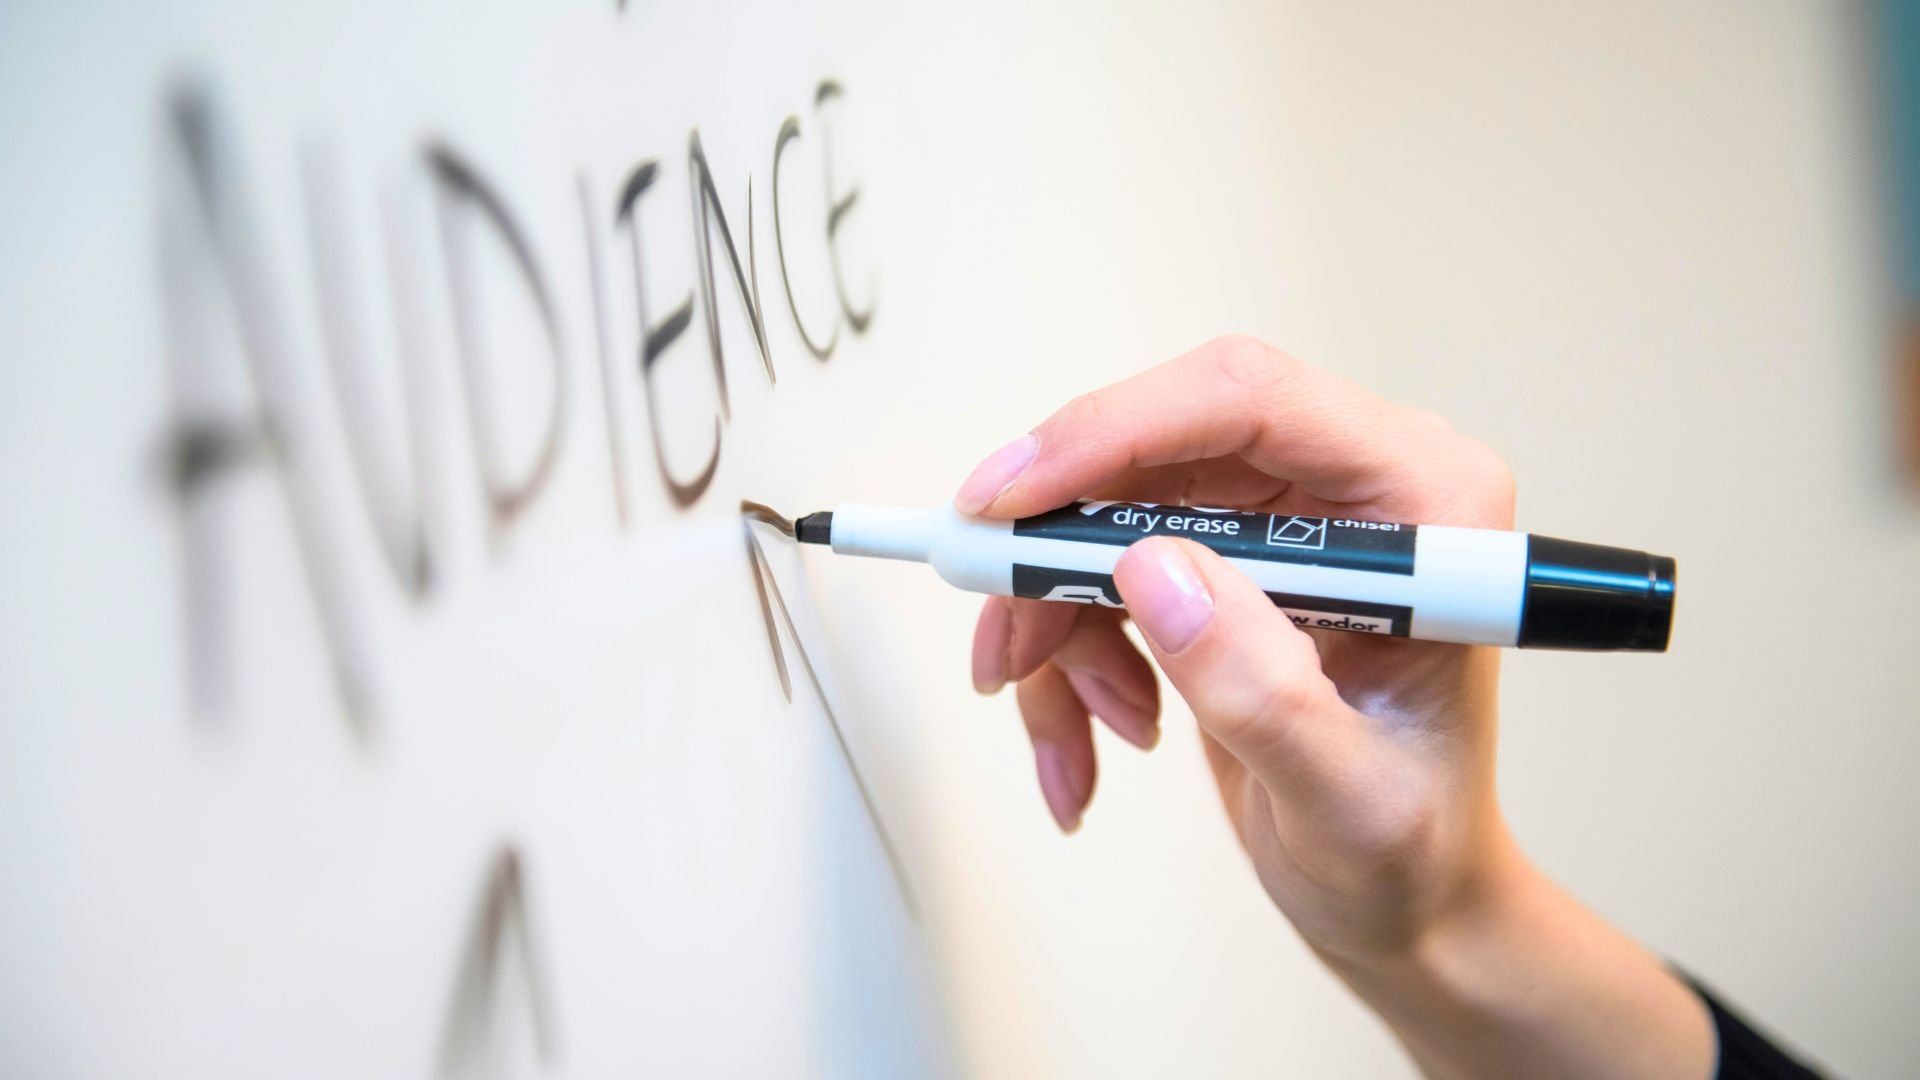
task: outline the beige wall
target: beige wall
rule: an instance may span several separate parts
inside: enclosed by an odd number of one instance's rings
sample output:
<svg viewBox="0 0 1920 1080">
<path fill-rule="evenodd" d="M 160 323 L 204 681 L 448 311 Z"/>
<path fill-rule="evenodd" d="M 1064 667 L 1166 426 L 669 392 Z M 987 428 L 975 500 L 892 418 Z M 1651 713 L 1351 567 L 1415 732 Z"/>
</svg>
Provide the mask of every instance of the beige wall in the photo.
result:
<svg viewBox="0 0 1920 1080">
<path fill-rule="evenodd" d="M 1919 714 L 1920 519 L 1892 484 L 1860 34 L 1850 8 L 1784 0 L 1601 4 L 655 3 L 108 3 L 0 6 L 0 505 L 0 1008 L 0 1072 L 50 1076 L 407 1076 L 446 1072 L 449 1041 L 487 1076 L 918 1075 L 948 1058 L 976 1077 L 1394 1076 L 1408 1069 L 1388 1035 L 1318 968 L 1266 902 L 1229 838 L 1184 717 L 1151 756 L 1104 737 L 1101 789 L 1078 837 L 1053 833 L 1010 700 L 976 699 L 965 672 L 974 603 L 920 569 L 769 548 L 801 640 L 781 634 L 795 693 L 783 696 L 739 530 L 742 498 L 801 512 L 842 500 L 934 502 L 984 453 L 1070 397 L 1228 330 L 1251 332 L 1480 434 L 1515 465 L 1523 528 L 1675 554 L 1682 565 L 1676 646 L 1666 657 L 1515 655 L 1508 660 L 1502 784 L 1511 818 L 1536 858 L 1594 905 L 1846 1074 L 1900 1075 L 1916 1057 Z M 220 312 L 183 344 L 169 285 L 193 278 L 160 237 L 195 226 L 162 180 L 181 168 L 165 94 L 190 69 L 223 87 L 255 231 L 280 303 L 296 463 L 313 487 L 378 724 L 349 725 L 287 501 L 288 458 L 249 458 L 194 505 L 220 515 L 226 704 L 204 716 L 190 687 L 184 516 L 162 469 L 183 356 L 211 361 L 201 404 L 243 420 L 257 400 Z M 712 488 L 683 508 L 660 485 L 615 192 L 641 159 L 664 162 L 646 240 L 656 314 L 696 285 L 685 147 L 698 126 L 737 242 L 752 228 L 776 384 L 767 382 L 723 277 L 718 307 L 732 402 Z M 474 245 L 508 464 L 531 460 L 559 376 L 573 389 L 550 483 L 521 517 L 490 524 L 481 501 L 424 141 L 432 136 L 475 161 L 516 215 L 547 276 L 565 346 L 556 362 L 503 244 Z M 396 586 L 357 492 L 346 435 L 404 443 L 397 340 L 419 356 L 437 424 L 423 436 L 435 499 L 424 499 L 440 573 L 420 599 Z M 836 175 L 864 191 L 842 242 L 854 289 L 877 288 L 878 317 L 823 365 L 806 354 L 779 290 L 787 278 L 808 312 L 832 311 L 815 87 L 830 75 L 847 88 L 831 124 Z M 343 417 L 315 296 L 329 238 L 361 288 L 373 424 Z M 659 370 L 660 438 L 684 477 L 709 447 L 718 400 L 700 319 Z M 787 115 L 804 120 L 787 194 L 789 279 L 769 234 L 773 140 Z M 920 902 L 917 921 L 900 896 L 831 725 L 836 718 Z M 477 933 L 499 882 L 520 887 L 532 943 Z M 343 209 L 313 236 L 314 152 L 337 167 Z M 502 945 L 497 994 L 461 981 L 473 939 Z M 815 658 L 829 711 L 801 674 L 796 644 Z M 386 241 L 423 291 L 393 290 Z"/>
<path fill-rule="evenodd" d="M 847 19 L 898 44 L 848 64 L 848 80 L 901 88 L 866 114 L 881 142 L 905 144 L 872 174 L 876 203 L 897 227 L 880 350 L 896 371 L 872 375 L 902 418 L 845 440 L 847 456 L 879 455 L 865 494 L 902 497 L 953 482 L 982 454 L 1071 395 L 1228 330 L 1249 331 L 1408 403 L 1434 408 L 1504 452 L 1520 477 L 1522 528 L 1675 553 L 1682 569 L 1676 644 L 1666 657 L 1515 654 L 1507 663 L 1502 784 L 1509 815 L 1536 858 L 1589 902 L 1839 1071 L 1895 1075 L 1920 1055 L 1909 1016 L 1920 982 L 1920 852 L 1909 832 L 1920 816 L 1920 664 L 1920 518 L 1892 481 L 1861 31 L 1847 5 L 1727 4 L 1480 5 L 970 6 L 942 18 L 878 6 Z M 936 928 L 969 1065 L 981 1076 L 1388 1075 L 1407 1071 L 1386 1036 L 1320 972 L 1265 902 L 1226 836 L 1185 720 L 1150 758 L 1105 737 L 1100 790 L 1080 836 L 1051 835 L 1011 700 L 973 701 L 963 675 L 971 608 L 911 571 L 819 568 L 816 591 L 848 656 L 881 649 L 899 684 L 866 687 L 873 709 L 918 717 L 908 737 L 939 873 Z M 855 629 L 904 596 L 921 610 L 904 640 L 874 645 Z"/>
</svg>

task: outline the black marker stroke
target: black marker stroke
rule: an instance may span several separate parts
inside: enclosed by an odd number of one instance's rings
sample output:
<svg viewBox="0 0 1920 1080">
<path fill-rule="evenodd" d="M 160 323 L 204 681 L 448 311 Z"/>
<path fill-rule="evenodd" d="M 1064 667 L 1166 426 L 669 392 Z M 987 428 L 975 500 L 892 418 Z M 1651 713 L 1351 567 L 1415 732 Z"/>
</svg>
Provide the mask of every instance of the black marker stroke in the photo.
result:
<svg viewBox="0 0 1920 1080">
<path fill-rule="evenodd" d="M 183 587 L 187 680 L 191 716 L 205 723 L 224 711 L 229 683 L 226 660 L 230 646 L 230 580 L 229 529 L 226 515 L 207 498 L 216 482 L 230 472 L 271 458 L 272 442 L 263 422 L 226 421 L 195 415 L 184 357 L 193 350 L 176 340 L 169 345 L 170 377 L 177 416 L 156 455 L 164 487 L 177 517 L 182 540 L 178 550 Z M 168 336 L 178 338 L 184 331 L 170 326 Z"/>
<path fill-rule="evenodd" d="M 558 1057 L 545 969 L 528 914 L 522 861 L 514 845 L 502 844 L 493 856 L 481 894 L 471 918 L 443 1028 L 436 1072 L 439 1077 L 492 1077 L 500 1071 L 488 1060 L 494 1049 L 495 1004 L 509 937 L 517 937 L 525 980 L 530 1024 L 537 1056 L 543 1068 L 550 1068 Z"/>
<path fill-rule="evenodd" d="M 764 504 L 743 500 L 741 504 L 742 515 L 749 519 L 770 526 L 789 538 L 796 537 L 796 524 Z"/>
<path fill-rule="evenodd" d="M 787 303 L 800 337 L 812 355 L 821 362 L 830 359 L 838 341 L 840 322 L 838 312 L 824 344 L 818 343 L 807 328 L 800 312 L 791 283 L 791 272 L 785 257 L 781 213 L 780 182 L 782 157 L 789 143 L 800 137 L 799 117 L 789 115 L 783 123 L 776 138 L 772 167 L 772 190 L 773 228 L 775 235 L 777 256 Z"/>
<path fill-rule="evenodd" d="M 372 383 L 365 374 L 371 350 L 352 295 L 352 257 L 335 172 L 318 148 L 310 148 L 301 165 L 322 340 L 331 361 L 323 365 L 330 374 L 335 399 L 340 409 L 352 473 L 367 510 L 375 540 L 402 591 L 413 600 L 423 598 L 431 585 L 433 565 L 424 522 L 430 447 L 422 356 L 428 339 L 417 317 L 418 291 L 398 242 L 397 209 L 388 202 L 386 225 L 388 271 L 394 294 L 396 350 L 408 436 L 405 465 L 387 455 Z M 397 474 L 411 476 L 410 490 L 403 494 L 392 479 Z"/>
<path fill-rule="evenodd" d="M 547 482 L 557 456 L 568 405 L 568 382 L 562 340 L 550 295 L 524 233 L 498 194 L 472 166 L 442 143 L 428 143 L 425 152 L 429 167 L 441 188 L 440 217 L 455 335 L 464 370 L 469 425 L 493 525 L 503 527 L 526 508 Z M 468 229 L 458 207 L 463 203 L 476 209 L 505 245 L 540 315 L 550 350 L 554 390 L 545 429 L 533 462 L 518 480 L 510 478 L 492 408 L 497 402 L 489 387 L 482 324 L 483 308 L 474 279 Z"/>
<path fill-rule="evenodd" d="M 582 172 L 576 175 L 576 186 L 582 215 L 595 333 L 601 376 L 611 473 L 618 522 L 624 529 L 629 523 L 629 497 L 623 427 L 618 409 L 613 352 L 608 322 L 605 278 L 593 199 L 586 174 Z"/>
<path fill-rule="evenodd" d="M 815 112 L 821 123 L 823 165 L 829 209 L 827 229 L 830 267 L 835 288 L 842 310 L 856 334 L 864 334 L 870 325 L 874 312 L 874 302 L 871 298 L 865 311 L 857 310 L 846 289 L 837 241 L 839 232 L 847 216 L 855 207 L 860 191 L 857 186 L 849 189 L 845 195 L 836 198 L 832 162 L 832 146 L 824 111 L 828 102 L 841 98 L 845 91 L 835 79 L 825 79 L 816 88 Z"/>
<path fill-rule="evenodd" d="M 194 715 L 203 717 L 225 706 L 230 570 L 221 541 L 225 531 L 203 498 L 215 476 L 257 457 L 273 464 L 342 707 L 355 734 L 367 735 L 372 715 L 365 642 L 354 619 L 340 553 L 311 458 L 312 423 L 293 366 L 293 349 L 226 121 L 208 86 L 195 79 L 173 89 L 168 101 L 169 132 L 184 166 L 186 191 L 181 191 L 169 171 L 160 175 L 158 256 L 167 329 L 174 413 L 164 452 L 171 474 L 170 491 L 182 513 L 190 684 Z M 230 317 L 237 332 L 243 372 L 256 404 L 240 417 L 214 408 L 220 320 Z M 215 293 L 223 287 L 231 304 L 219 305 Z"/>
<path fill-rule="evenodd" d="M 615 222 L 628 224 L 633 266 L 635 308 L 639 324 L 640 344 L 639 368 L 647 407 L 656 469 L 676 508 L 685 509 L 697 501 L 709 487 L 718 468 L 722 439 L 722 419 L 714 416 L 713 447 L 704 466 L 690 482 L 676 479 L 667 461 L 665 441 L 660 420 L 662 410 L 654 380 L 654 370 L 666 349 L 691 326 L 693 295 L 692 291 L 659 323 L 650 322 L 645 296 L 645 280 L 638 202 L 658 176 L 658 162 L 649 159 L 634 166 L 622 188 L 616 207 Z"/>
<path fill-rule="evenodd" d="M 747 228 L 749 260 L 744 272 L 696 129 L 690 133 L 688 156 L 696 261 L 716 383 L 720 391 L 722 415 L 730 419 L 730 408 L 715 291 L 711 243 L 713 226 L 717 224 L 738 299 L 748 321 L 770 383 L 777 381 L 765 330 L 757 273 L 757 259 L 755 255 L 752 186 L 750 176 L 747 185 Z"/>
<path fill-rule="evenodd" d="M 902 863 L 859 768 L 822 683 L 801 641 L 800 636 L 755 532 L 755 522 L 769 524 L 791 537 L 792 523 L 763 505 L 745 500 L 741 505 L 743 531 L 757 595 L 783 696 L 791 704 L 792 685 L 777 627 L 783 623 L 794 644 L 794 650 L 819 702 L 837 746 L 910 916 L 918 922 L 918 907 Z"/>
</svg>

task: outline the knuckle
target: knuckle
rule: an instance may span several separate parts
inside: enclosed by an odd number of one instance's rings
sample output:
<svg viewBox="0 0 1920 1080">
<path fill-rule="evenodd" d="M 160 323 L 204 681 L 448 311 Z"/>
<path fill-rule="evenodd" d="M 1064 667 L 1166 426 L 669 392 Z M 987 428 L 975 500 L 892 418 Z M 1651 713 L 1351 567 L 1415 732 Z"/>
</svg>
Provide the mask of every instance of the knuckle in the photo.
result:
<svg viewBox="0 0 1920 1080">
<path fill-rule="evenodd" d="M 1376 880 L 1387 877 L 1417 874 L 1421 855 L 1431 847 L 1431 838 L 1441 824 L 1432 802 L 1411 791 L 1389 787 L 1369 794 L 1364 800 L 1346 809 L 1345 861 L 1358 876 Z"/>
<path fill-rule="evenodd" d="M 1244 685 L 1216 687 L 1203 708 L 1197 705 L 1194 712 L 1204 728 L 1223 742 L 1236 747 L 1265 747 L 1283 743 L 1291 737 L 1294 714 L 1277 707 L 1258 692 Z"/>
<path fill-rule="evenodd" d="M 1015 688 L 1015 698 L 1023 723 L 1031 736 L 1044 737 L 1054 733 L 1062 726 L 1056 688 L 1053 684 L 1057 673 L 1049 667 L 1044 668 L 1017 682 Z"/>
<path fill-rule="evenodd" d="M 1251 711 L 1251 727 L 1255 728 L 1268 745 L 1291 743 L 1299 727 L 1308 720 L 1309 712 L 1304 694 L 1292 683 L 1274 683 L 1267 687 L 1262 698 Z"/>
<path fill-rule="evenodd" d="M 1056 430 L 1064 426 L 1076 430 L 1099 430 L 1108 411 L 1108 395 L 1104 387 L 1080 393 L 1072 399 L 1043 425 L 1044 429 Z"/>
<path fill-rule="evenodd" d="M 1491 491 L 1497 498 L 1498 504 L 1510 514 L 1514 507 L 1517 497 L 1517 480 L 1510 466 L 1502 459 L 1495 456 L 1489 482 Z"/>
<path fill-rule="evenodd" d="M 1072 605 L 1036 600 L 1013 608 L 1007 635 L 1006 661 L 1009 678 L 1025 679 L 1043 668 L 1059 650 L 1070 633 L 1077 612 Z"/>
<path fill-rule="evenodd" d="M 1300 649 L 1289 650 L 1296 654 L 1280 667 L 1286 673 L 1270 676 L 1264 680 L 1259 722 L 1278 734 L 1285 734 L 1302 722 L 1309 722 L 1314 713 L 1323 711 L 1325 680 L 1317 665 L 1317 655 L 1308 636 L 1301 634 L 1296 636 L 1306 643 Z"/>
<path fill-rule="evenodd" d="M 1249 335 L 1231 334 L 1215 338 L 1196 352 L 1210 373 L 1253 393 L 1263 392 L 1285 377 L 1299 364 L 1292 357 Z"/>
<path fill-rule="evenodd" d="M 1515 474 L 1504 458 L 1486 444 L 1464 435 L 1455 435 L 1424 457 L 1416 475 L 1431 491 L 1424 501 L 1434 524 L 1454 524 L 1490 528 L 1511 528 L 1518 493 Z"/>
<path fill-rule="evenodd" d="M 1210 718 L 1222 734 L 1243 743 L 1279 749 L 1294 741 L 1301 725 L 1312 723 L 1323 702 L 1318 683 L 1324 679 L 1317 666 L 1317 653 L 1307 635 L 1299 635 L 1301 646 L 1283 646 L 1289 655 L 1275 657 L 1272 666 L 1240 680 L 1225 680 L 1218 686 Z"/>
<path fill-rule="evenodd" d="M 1496 452 L 1484 444 L 1474 441 L 1471 445 L 1481 498 L 1488 510 L 1500 519 L 1511 521 L 1517 498 L 1517 481 L 1511 466 Z"/>
</svg>

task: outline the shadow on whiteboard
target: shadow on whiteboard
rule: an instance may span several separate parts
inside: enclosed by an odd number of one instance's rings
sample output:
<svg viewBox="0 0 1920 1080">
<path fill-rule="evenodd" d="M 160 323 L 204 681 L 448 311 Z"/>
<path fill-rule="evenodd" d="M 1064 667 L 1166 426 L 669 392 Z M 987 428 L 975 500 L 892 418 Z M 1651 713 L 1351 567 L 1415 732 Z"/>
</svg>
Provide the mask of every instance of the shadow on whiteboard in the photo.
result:
<svg viewBox="0 0 1920 1080">
<path fill-rule="evenodd" d="M 746 546 L 776 668 L 796 714 L 818 710 L 818 738 L 812 740 L 808 776 L 814 793 L 804 804 L 815 818 L 810 829 L 815 945 L 814 966 L 820 977 L 812 1000 L 818 1059 L 802 1072 L 839 1077 L 943 1076 L 954 1073 L 907 869 L 887 832 L 885 816 L 859 771 L 859 758 L 835 715 L 831 690 L 806 643 L 822 640 L 802 588 L 782 588 L 780 580 L 797 581 L 799 566 L 777 520 L 769 520 L 762 507 L 744 504 Z"/>
</svg>

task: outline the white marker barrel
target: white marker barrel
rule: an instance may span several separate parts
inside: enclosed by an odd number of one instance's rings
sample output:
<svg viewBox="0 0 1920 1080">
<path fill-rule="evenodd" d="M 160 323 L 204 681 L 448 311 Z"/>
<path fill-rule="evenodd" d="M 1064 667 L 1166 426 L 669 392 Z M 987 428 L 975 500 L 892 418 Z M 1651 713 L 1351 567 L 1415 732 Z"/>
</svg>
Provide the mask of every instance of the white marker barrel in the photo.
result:
<svg viewBox="0 0 1920 1080">
<path fill-rule="evenodd" d="M 1111 573 L 1125 547 L 1149 536 L 1181 536 L 1212 548 L 1260 586 L 1299 626 L 1471 644 L 1578 649 L 1663 651 L 1668 644 L 1674 600 L 1675 560 L 1636 551 L 1505 531 L 1119 502 L 1088 502 L 1013 521 L 964 516 L 949 508 L 916 509 L 851 505 L 800 519 L 796 532 L 804 542 L 829 543 L 836 553 L 927 562 L 949 583 L 973 592 L 1122 607 Z"/>
</svg>

